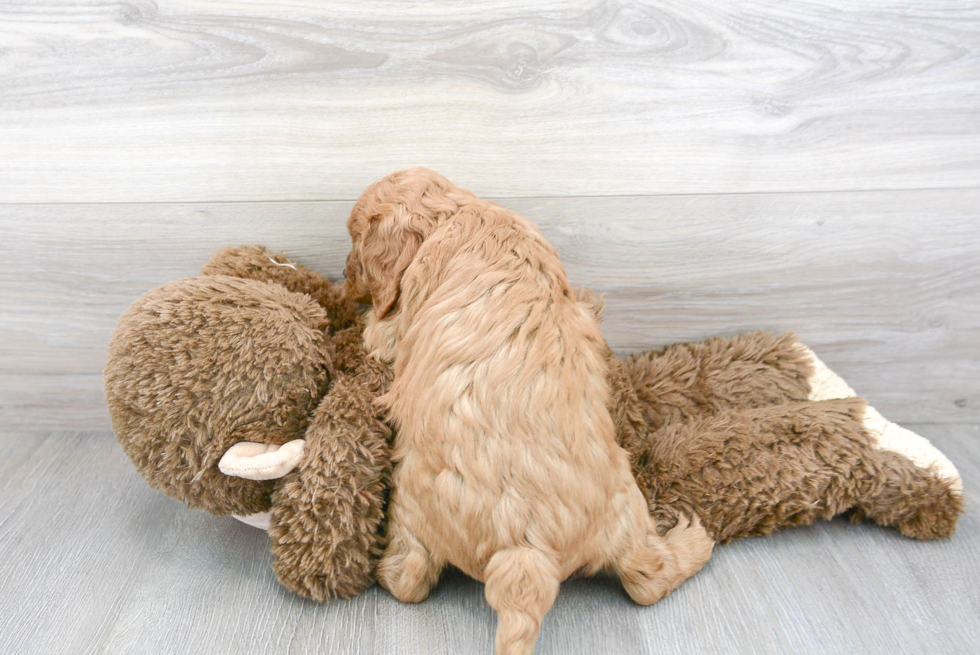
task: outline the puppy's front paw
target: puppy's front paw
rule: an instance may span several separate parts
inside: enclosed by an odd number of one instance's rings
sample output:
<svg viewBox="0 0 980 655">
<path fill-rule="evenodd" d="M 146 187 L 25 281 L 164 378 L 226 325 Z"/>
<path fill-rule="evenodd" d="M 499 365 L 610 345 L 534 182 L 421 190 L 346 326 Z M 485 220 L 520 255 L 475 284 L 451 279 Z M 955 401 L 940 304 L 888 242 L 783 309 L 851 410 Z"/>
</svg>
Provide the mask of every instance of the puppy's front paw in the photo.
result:
<svg viewBox="0 0 980 655">
<path fill-rule="evenodd" d="M 391 559 L 382 560 L 378 570 L 379 583 L 401 602 L 417 603 L 427 599 L 432 587 L 428 558 L 413 552 L 397 558 L 397 563 Z"/>
</svg>

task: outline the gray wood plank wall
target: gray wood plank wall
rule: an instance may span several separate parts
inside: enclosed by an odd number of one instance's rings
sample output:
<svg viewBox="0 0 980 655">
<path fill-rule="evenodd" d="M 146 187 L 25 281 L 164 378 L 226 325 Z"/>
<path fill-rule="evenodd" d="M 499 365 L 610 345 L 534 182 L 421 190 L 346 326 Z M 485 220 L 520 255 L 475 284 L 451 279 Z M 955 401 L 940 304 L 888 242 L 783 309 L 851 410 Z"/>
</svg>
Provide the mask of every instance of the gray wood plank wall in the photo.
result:
<svg viewBox="0 0 980 655">
<path fill-rule="evenodd" d="M 101 391 L 103 352 L 116 317 L 141 293 L 162 282 L 195 273 L 214 249 L 234 243 L 263 243 L 337 277 L 347 245 L 343 223 L 352 200 L 375 178 L 406 165 L 425 165 L 532 218 L 559 248 L 574 281 L 607 292 L 605 333 L 620 352 L 756 329 L 794 330 L 889 417 L 906 422 L 971 422 L 980 418 L 980 11 L 975 2 L 948 0 L 859 3 L 837 0 L 775 3 L 479 2 L 106 2 L 0 3 L 0 425 L 22 429 L 108 427 Z"/>
<path fill-rule="evenodd" d="M 509 196 L 748 192 L 974 186 L 980 176 L 977 82 L 980 72 L 980 6 L 970 0 L 894 0 L 871 3 L 836 0 L 725 3 L 676 0 L 640 3 L 590 0 L 402 3 L 318 1 L 80 1 L 3 5 L 5 51 L 0 142 L 6 201 L 25 202 L 351 199 L 372 179 L 400 167 L 422 163 L 469 182 L 482 195 Z"/>
</svg>

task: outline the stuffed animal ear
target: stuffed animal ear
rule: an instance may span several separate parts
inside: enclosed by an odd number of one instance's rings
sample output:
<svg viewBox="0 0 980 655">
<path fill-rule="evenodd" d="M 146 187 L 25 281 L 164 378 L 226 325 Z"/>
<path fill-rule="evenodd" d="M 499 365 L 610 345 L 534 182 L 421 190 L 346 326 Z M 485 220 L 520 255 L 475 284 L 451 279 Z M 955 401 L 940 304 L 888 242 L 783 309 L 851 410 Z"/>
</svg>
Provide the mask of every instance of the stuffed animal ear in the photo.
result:
<svg viewBox="0 0 980 655">
<path fill-rule="evenodd" d="M 360 259 L 366 283 L 371 294 L 377 317 L 382 318 L 392 310 L 399 298 L 402 278 L 408 266 L 414 259 L 432 221 L 399 206 L 389 206 L 380 218 L 371 221 L 359 244 Z"/>
</svg>

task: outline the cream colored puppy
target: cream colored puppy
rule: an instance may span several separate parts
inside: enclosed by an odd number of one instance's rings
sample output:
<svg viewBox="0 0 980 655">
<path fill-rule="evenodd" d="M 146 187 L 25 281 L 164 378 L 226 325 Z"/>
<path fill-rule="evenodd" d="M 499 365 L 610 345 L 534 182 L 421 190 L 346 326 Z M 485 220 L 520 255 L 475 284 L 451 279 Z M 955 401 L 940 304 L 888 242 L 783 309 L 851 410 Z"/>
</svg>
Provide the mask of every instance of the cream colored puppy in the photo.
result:
<svg viewBox="0 0 980 655">
<path fill-rule="evenodd" d="M 574 298 L 557 252 L 528 220 L 455 186 L 433 171 L 414 169 L 390 175 L 369 187 L 354 206 L 348 225 L 354 244 L 348 260 L 346 289 L 350 296 L 374 300 L 364 341 L 375 356 L 394 363 L 395 380 L 383 399 L 397 430 L 388 530 L 389 542 L 378 568 L 379 581 L 399 600 L 415 602 L 425 599 L 444 565 L 451 564 L 485 584 L 486 598 L 499 614 L 495 646 L 498 654 L 531 653 L 543 617 L 555 601 L 560 582 L 576 572 L 591 574 L 608 567 L 617 572 L 630 596 L 638 603 L 653 604 L 701 568 L 710 556 L 713 543 L 697 522 L 680 524 L 661 539 L 630 470 L 627 454 L 614 440 L 614 425 L 607 408 L 609 398 L 603 342 L 594 311 Z"/>
</svg>

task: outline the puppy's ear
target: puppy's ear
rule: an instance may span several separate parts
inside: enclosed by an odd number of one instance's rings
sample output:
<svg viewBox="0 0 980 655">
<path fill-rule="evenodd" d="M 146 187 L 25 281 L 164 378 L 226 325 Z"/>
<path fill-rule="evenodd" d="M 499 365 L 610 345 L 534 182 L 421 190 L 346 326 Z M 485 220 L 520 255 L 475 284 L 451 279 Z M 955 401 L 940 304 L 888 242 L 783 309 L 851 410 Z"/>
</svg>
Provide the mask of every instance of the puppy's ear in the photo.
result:
<svg viewBox="0 0 980 655">
<path fill-rule="evenodd" d="M 596 320 L 601 322 L 604 309 L 604 296 L 598 294 L 591 288 L 583 286 L 573 290 L 573 294 L 577 302 L 582 305 L 595 316 Z"/>
<path fill-rule="evenodd" d="M 403 274 L 416 255 L 430 227 L 430 221 L 399 206 L 388 206 L 378 220 L 373 220 L 361 240 L 361 260 L 364 270 L 364 276 L 370 291 L 378 318 L 382 318 L 390 312 L 398 300 Z"/>
</svg>

